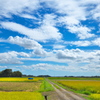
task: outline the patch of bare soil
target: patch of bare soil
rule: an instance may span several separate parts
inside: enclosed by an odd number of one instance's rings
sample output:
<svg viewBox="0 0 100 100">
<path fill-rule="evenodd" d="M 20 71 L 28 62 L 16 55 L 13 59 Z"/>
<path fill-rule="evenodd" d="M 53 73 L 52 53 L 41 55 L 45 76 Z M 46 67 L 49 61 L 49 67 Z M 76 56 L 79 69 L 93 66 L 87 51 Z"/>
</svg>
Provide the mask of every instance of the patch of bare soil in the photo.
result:
<svg viewBox="0 0 100 100">
<path fill-rule="evenodd" d="M 51 92 L 47 92 L 41 93 L 45 96 L 47 96 L 47 100 L 63 100 L 58 94 L 56 91 L 49 91 Z"/>
</svg>

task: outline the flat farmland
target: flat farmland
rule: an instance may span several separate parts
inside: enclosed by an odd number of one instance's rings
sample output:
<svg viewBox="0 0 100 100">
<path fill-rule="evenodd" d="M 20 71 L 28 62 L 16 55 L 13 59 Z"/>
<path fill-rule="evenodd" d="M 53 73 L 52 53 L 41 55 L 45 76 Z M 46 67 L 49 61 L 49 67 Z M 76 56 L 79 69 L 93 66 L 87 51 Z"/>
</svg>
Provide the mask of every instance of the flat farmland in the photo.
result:
<svg viewBox="0 0 100 100">
<path fill-rule="evenodd" d="M 0 82 L 0 91 L 35 91 L 39 90 L 41 83 L 42 82 Z"/>
<path fill-rule="evenodd" d="M 44 79 L 42 78 L 36 77 L 32 79 L 28 79 L 27 77 L 25 78 L 16 78 L 12 77 L 8 78 L 7 77 L 3 78 L 4 77 L 0 78 L 0 100 L 44 100 L 44 98 L 40 92 L 39 93 L 40 87 Z"/>
<path fill-rule="evenodd" d="M 0 82 L 35 82 L 43 80 L 43 78 L 38 77 L 32 78 L 34 79 L 29 79 L 26 77 L 22 78 L 14 77 L 1 77 L 0 80 Z"/>
<path fill-rule="evenodd" d="M 44 100 L 43 95 L 42 97 L 41 93 L 37 92 L 0 92 L 0 100 Z"/>
<path fill-rule="evenodd" d="M 73 77 L 50 77 L 52 78 L 48 78 L 57 84 L 70 91 L 72 91 L 76 93 L 83 94 L 84 94 L 85 97 L 86 95 L 87 100 L 100 100 L 100 78 L 81 78 L 75 77 L 77 78 Z"/>
</svg>

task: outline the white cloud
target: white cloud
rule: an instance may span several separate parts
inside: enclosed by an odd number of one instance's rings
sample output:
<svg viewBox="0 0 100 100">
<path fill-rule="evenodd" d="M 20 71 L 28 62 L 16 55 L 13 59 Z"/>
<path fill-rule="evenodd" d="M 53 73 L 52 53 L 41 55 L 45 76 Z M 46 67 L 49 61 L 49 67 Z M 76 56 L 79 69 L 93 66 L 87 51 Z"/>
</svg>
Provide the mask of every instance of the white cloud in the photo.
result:
<svg viewBox="0 0 100 100">
<path fill-rule="evenodd" d="M 42 47 L 39 43 L 31 39 L 25 38 L 27 37 L 22 38 L 18 36 L 14 37 L 10 36 L 6 41 L 12 43 L 12 44 L 16 44 L 23 47 L 27 49 L 31 49 L 40 48 Z"/>
<path fill-rule="evenodd" d="M 60 50 L 58 50 L 56 56 L 57 54 L 57 58 L 60 59 L 66 59 L 73 60 L 77 57 L 76 56 L 68 52 Z"/>
<path fill-rule="evenodd" d="M 7 66 L 0 66 L 0 68 L 7 68 Z"/>
<path fill-rule="evenodd" d="M 83 0 L 79 1 L 75 0 L 69 0 L 71 1 L 66 0 L 68 1 L 64 0 L 60 1 L 61 0 L 54 0 L 56 1 L 52 0 L 48 0 L 50 1 L 42 0 L 46 2 L 47 6 L 51 6 L 50 7 L 55 9 L 56 12 L 61 14 L 64 15 L 60 17 L 59 15 L 58 20 L 58 21 L 61 25 L 62 22 L 62 25 L 66 25 L 66 29 L 70 30 L 68 31 L 75 34 L 76 34 L 78 38 L 83 39 L 90 38 L 96 36 L 93 34 L 91 34 L 92 30 L 91 28 L 81 25 L 81 21 L 87 20 L 90 13 L 87 12 L 87 9 L 91 6 L 87 6 L 85 1 L 84 5 L 83 2 Z M 88 5 L 90 3 L 91 5 L 91 2 L 87 0 Z"/>
<path fill-rule="evenodd" d="M 56 70 L 69 71 L 73 72 L 74 71 L 78 72 L 79 71 L 93 71 L 93 68 L 96 72 L 98 67 L 99 69 L 100 63 L 100 50 L 84 51 L 85 50 L 75 49 L 68 50 L 70 49 L 66 49 L 64 50 L 55 50 L 52 52 L 47 52 L 43 51 L 43 50 L 38 52 L 37 50 L 37 52 L 33 52 L 34 55 L 39 56 L 39 58 L 27 58 L 21 57 L 20 61 L 21 59 L 21 61 L 25 60 L 23 61 L 27 60 L 30 61 L 28 60 L 39 61 L 43 61 L 47 62 L 47 63 L 42 63 L 34 65 L 27 66 L 25 65 L 20 67 L 28 68 L 26 69 L 41 70 Z M 58 65 L 48 64 L 48 62 L 48 61 L 53 62 L 65 63 L 68 65 L 66 66 Z M 23 54 L 21 52 L 17 54 L 17 58 L 18 56 L 19 55 Z M 46 53 L 46 56 L 45 54 Z M 41 58 L 42 57 L 44 58 Z"/>
<path fill-rule="evenodd" d="M 100 17 L 100 1 L 99 4 L 95 7 L 97 8 L 94 8 L 91 12 L 92 15 L 95 20 L 99 21 Z"/>
<path fill-rule="evenodd" d="M 67 44 L 79 46 L 77 47 L 81 46 L 85 46 L 84 47 L 92 45 L 90 41 L 74 41 L 72 42 L 67 42 Z"/>
<path fill-rule="evenodd" d="M 74 0 L 69 0 L 71 1 L 65 0 L 61 0 L 63 1 L 57 0 L 53 1 L 55 0 L 47 0 L 49 1 L 44 0 L 42 0 L 46 2 L 47 6 L 51 6 L 49 7 L 56 9 L 57 12 L 63 14 L 70 15 L 68 16 L 73 16 L 78 19 L 85 20 L 85 16 L 84 7 L 83 7 L 80 5 L 78 4 L 80 3 Z"/>
<path fill-rule="evenodd" d="M 64 49 L 66 47 L 64 45 L 56 44 L 52 46 L 54 47 L 52 48 L 57 49 Z"/>
<path fill-rule="evenodd" d="M 26 57 L 30 57 L 30 55 L 29 54 L 22 52 L 18 52 L 12 51 L 10 52 L 0 53 L 0 63 L 7 64 L 23 64 L 23 61 L 22 63 L 18 57 L 19 56 Z"/>
<path fill-rule="evenodd" d="M 35 17 L 29 14 L 21 14 L 20 16 L 24 18 L 31 19 L 38 20 L 40 20 Z"/>
<path fill-rule="evenodd" d="M 62 71 L 66 71 L 67 69 L 67 67 L 66 66 L 62 66 L 56 65 L 45 63 L 41 63 L 37 64 L 28 66 L 25 65 L 21 66 L 16 66 L 18 67 L 22 67 L 27 69 L 40 70 L 49 70 Z"/>
<path fill-rule="evenodd" d="M 100 38 L 98 38 L 94 40 L 91 42 L 95 45 L 99 46 L 100 48 Z"/>
<path fill-rule="evenodd" d="M 22 1 L 18 0 L 15 2 L 15 0 L 0 0 L 0 15 L 3 16 L 7 17 L 11 17 L 12 14 L 19 15 L 24 12 L 30 12 L 39 8 L 40 7 L 39 2 L 39 0 L 33 0 L 35 1 L 29 0 L 20 0 Z"/>
<path fill-rule="evenodd" d="M 47 51 L 43 52 L 45 51 L 42 52 L 42 51 L 35 54 L 39 54 L 35 56 L 41 56 L 38 58 L 23 58 L 20 60 L 27 60 L 42 61 L 48 61 L 46 62 L 50 61 L 54 62 L 65 63 L 69 64 L 69 67 L 72 63 L 74 65 L 80 63 L 98 63 L 100 58 L 99 54 L 100 56 L 100 50 L 94 51 L 86 51 L 78 49 L 74 49 L 68 50 L 70 49 L 66 49 L 62 50 L 55 50 L 51 52 L 45 52 Z M 34 55 L 34 52 L 33 53 Z M 44 58 L 41 58 L 42 57 Z"/>
<path fill-rule="evenodd" d="M 91 60 L 95 62 L 98 62 L 100 57 L 98 56 L 97 55 L 98 52 L 100 52 L 100 50 L 94 51 L 85 51 L 78 49 L 72 49 L 70 50 L 66 49 L 64 50 L 57 50 L 55 51 L 56 53 L 55 57 L 57 58 L 56 61 L 58 62 L 62 62 L 62 61 L 70 64 L 71 63 L 77 63 L 84 62 L 91 63 Z"/>
<path fill-rule="evenodd" d="M 64 43 L 66 44 L 69 45 L 67 44 L 72 45 L 76 45 L 77 47 L 81 47 L 81 46 L 85 47 L 90 46 L 99 46 L 100 48 L 100 38 L 95 38 L 95 39 L 88 41 L 90 40 L 77 41 L 72 41 Z"/>
<path fill-rule="evenodd" d="M 96 35 L 92 34 L 91 33 L 91 29 L 87 27 L 83 26 L 68 26 L 69 31 L 72 33 L 77 34 L 77 35 L 80 39 L 84 39 L 94 37 Z"/>
<path fill-rule="evenodd" d="M 97 65 L 91 64 L 86 64 L 84 65 L 83 63 L 83 66 L 73 65 L 74 64 L 70 65 L 66 66 L 68 65 L 60 65 L 54 64 L 56 65 L 45 63 L 39 63 L 37 64 L 31 65 L 29 66 L 25 65 L 19 66 L 15 66 L 18 67 L 16 68 L 21 67 L 25 69 L 38 70 L 42 70 L 46 71 L 50 70 L 55 71 L 63 71 L 76 72 L 80 72 L 78 71 L 83 72 L 98 72 L 96 73 L 100 72 L 100 66 L 98 63 Z"/>
<path fill-rule="evenodd" d="M 43 57 L 44 57 L 48 54 L 44 49 L 40 48 L 36 48 L 33 52 L 32 54 L 36 56 Z"/>
<path fill-rule="evenodd" d="M 73 26 L 71 25 L 76 25 L 80 24 L 80 21 L 73 16 L 62 16 L 64 17 L 59 17 L 58 20 L 58 22 L 66 25 Z"/>
<path fill-rule="evenodd" d="M 30 38 L 31 38 L 38 41 L 43 41 L 51 39 L 58 40 L 62 38 L 62 35 L 56 27 L 54 27 L 55 23 L 53 20 L 54 17 L 55 19 L 54 15 L 45 15 L 45 17 L 43 21 L 43 22 L 39 28 L 31 29 L 24 26 L 20 24 L 12 22 L 1 22 L 2 27 L 6 29 L 13 30 L 11 31 L 16 31 L 21 34 L 23 34 L 29 37 Z"/>
</svg>

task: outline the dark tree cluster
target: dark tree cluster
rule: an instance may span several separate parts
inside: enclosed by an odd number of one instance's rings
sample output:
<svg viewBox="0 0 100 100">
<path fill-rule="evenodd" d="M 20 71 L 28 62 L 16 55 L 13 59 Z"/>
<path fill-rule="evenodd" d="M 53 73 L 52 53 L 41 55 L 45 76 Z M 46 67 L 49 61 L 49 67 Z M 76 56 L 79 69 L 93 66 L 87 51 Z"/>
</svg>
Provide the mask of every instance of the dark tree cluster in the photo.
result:
<svg viewBox="0 0 100 100">
<path fill-rule="evenodd" d="M 6 69 L 0 72 L 0 77 L 22 77 L 22 73 L 20 71 L 16 71 L 12 72 L 12 69 Z"/>
<path fill-rule="evenodd" d="M 49 75 L 39 75 L 36 77 L 52 77 Z"/>
</svg>

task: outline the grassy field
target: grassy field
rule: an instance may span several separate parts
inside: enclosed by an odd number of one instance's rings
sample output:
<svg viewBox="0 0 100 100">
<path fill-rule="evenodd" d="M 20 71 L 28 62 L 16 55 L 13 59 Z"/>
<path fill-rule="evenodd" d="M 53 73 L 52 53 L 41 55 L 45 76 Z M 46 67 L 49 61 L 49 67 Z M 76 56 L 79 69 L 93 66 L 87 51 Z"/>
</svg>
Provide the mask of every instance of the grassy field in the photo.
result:
<svg viewBox="0 0 100 100">
<path fill-rule="evenodd" d="M 50 79 L 54 82 L 55 82 L 60 85 L 64 88 L 71 90 L 75 92 L 87 95 L 89 100 L 100 100 L 100 78 L 85 78 L 71 77 L 52 77 L 48 78 Z"/>
<path fill-rule="evenodd" d="M 30 80 L 29 81 L 28 77 L 21 78 L 23 77 L 20 78 L 16 77 L 17 78 L 13 77 L 8 77 L 10 78 L 6 77 L 1 77 L 0 80 L 0 82 L 34 82 L 38 81 L 43 80 L 43 78 L 37 77 L 34 78 Z"/>
<path fill-rule="evenodd" d="M 37 92 L 0 92 L 0 100 L 44 100 L 43 96 L 39 93 Z"/>
</svg>

